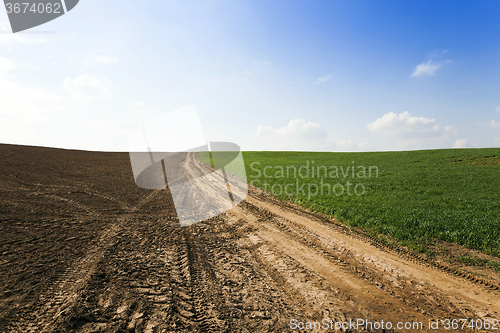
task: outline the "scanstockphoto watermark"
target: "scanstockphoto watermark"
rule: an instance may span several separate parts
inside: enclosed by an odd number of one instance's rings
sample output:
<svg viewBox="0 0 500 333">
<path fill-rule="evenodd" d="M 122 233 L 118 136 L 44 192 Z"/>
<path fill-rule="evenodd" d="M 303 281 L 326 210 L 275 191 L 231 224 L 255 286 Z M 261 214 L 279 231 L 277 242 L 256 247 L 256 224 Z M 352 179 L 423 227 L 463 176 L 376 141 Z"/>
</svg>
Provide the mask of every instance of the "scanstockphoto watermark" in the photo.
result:
<svg viewBox="0 0 500 333">
<path fill-rule="evenodd" d="M 372 178 L 378 178 L 379 174 L 379 170 L 378 166 L 370 166 L 356 165 L 354 161 L 349 166 L 325 165 L 319 165 L 313 160 L 308 160 L 302 165 L 288 165 L 284 166 L 278 165 L 268 165 L 264 166 L 259 162 L 254 162 L 249 165 L 252 172 L 248 177 L 252 179 L 249 184 L 275 196 L 305 196 L 309 199 L 314 196 L 318 195 L 339 196 L 343 195 L 354 196 L 363 196 L 366 192 L 366 187 L 363 181 Z"/>
<path fill-rule="evenodd" d="M 323 319 L 321 322 L 317 321 L 303 321 L 296 319 L 290 319 L 290 330 L 313 330 L 317 331 L 322 330 L 366 331 L 381 330 L 391 330 L 396 329 L 399 331 L 431 331 L 442 330 L 449 331 L 494 330 L 499 331 L 499 320 L 490 318 L 486 319 L 477 318 L 457 319 L 459 318 L 451 319 L 448 318 L 444 319 L 430 319 L 426 322 L 414 321 L 407 321 L 403 322 L 399 321 L 383 320 L 351 319 L 344 321 L 335 321 L 328 319 Z"/>
<path fill-rule="evenodd" d="M 399 322 L 383 321 L 385 320 L 377 321 L 371 321 L 367 319 L 349 319 L 349 321 L 335 321 L 327 319 L 323 319 L 321 322 L 317 321 L 308 321 L 304 322 L 296 319 L 290 319 L 290 330 L 336 330 L 334 331 L 342 330 L 348 330 L 355 331 L 360 330 L 364 331 L 368 330 L 370 331 L 377 330 L 389 330 L 396 329 L 401 331 L 408 330 L 413 330 L 422 331 L 425 326 L 423 322 L 415 321 Z M 428 325 L 429 330 L 434 329 L 435 323 L 429 320 Z"/>
</svg>

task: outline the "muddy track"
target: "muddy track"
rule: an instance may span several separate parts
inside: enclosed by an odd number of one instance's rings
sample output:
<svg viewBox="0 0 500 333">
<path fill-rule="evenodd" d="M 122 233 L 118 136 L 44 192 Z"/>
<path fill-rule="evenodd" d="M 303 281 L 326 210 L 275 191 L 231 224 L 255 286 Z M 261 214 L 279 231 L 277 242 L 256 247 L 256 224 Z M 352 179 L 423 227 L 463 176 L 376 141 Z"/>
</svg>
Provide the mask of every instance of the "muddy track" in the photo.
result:
<svg viewBox="0 0 500 333">
<path fill-rule="evenodd" d="M 193 297 L 193 302 L 195 318 L 199 326 L 202 331 L 219 331 L 223 332 L 230 331 L 227 323 L 224 318 L 228 315 L 223 298 L 220 291 L 220 286 L 214 273 L 207 259 L 207 255 L 213 255 L 213 253 L 208 253 L 201 251 L 196 241 L 189 233 L 189 231 L 183 231 L 189 267 L 189 280 L 191 288 L 191 293 Z"/>
<path fill-rule="evenodd" d="M 476 283 L 474 292 L 470 292 L 471 286 L 460 281 L 451 269 L 443 269 L 441 265 L 434 264 L 401 248 L 391 248 L 382 244 L 373 238 L 359 231 L 355 232 L 335 221 L 325 221 L 324 217 L 261 195 L 257 197 L 250 197 L 239 207 L 229 212 L 235 214 L 237 218 L 254 224 L 256 229 L 267 229 L 265 233 L 259 230 L 258 235 L 274 245 L 279 244 L 282 237 L 283 252 L 289 254 L 293 252 L 293 248 L 287 248 L 286 244 L 290 242 L 301 243 L 311 250 L 310 259 L 319 260 L 315 257 L 318 253 L 350 276 L 345 279 L 352 281 L 354 276 L 385 292 L 382 298 L 398 300 L 407 306 L 399 309 L 407 315 L 413 311 L 417 313 L 414 318 L 420 314 L 444 318 L 450 313 L 459 318 L 486 318 L 498 315 L 498 300 L 485 290 L 497 290 L 495 282 L 472 278 L 467 281 Z M 427 280 L 421 281 L 422 274 L 414 274 L 423 265 Z M 457 287 L 461 290 L 451 297 L 449 293 Z M 375 262 L 367 257 L 373 253 L 377 255 Z M 406 267 L 397 267 L 403 258 Z M 317 272 L 324 267 L 308 267 Z M 353 239 L 361 240 L 365 244 L 356 244 Z M 369 303 L 370 297 L 363 297 L 365 303 Z M 490 313 L 488 309 L 492 304 L 494 311 Z M 337 242 L 330 241 L 331 238 L 338 238 Z M 377 308 L 375 303 L 368 308 Z M 295 259 L 300 261 L 301 253 Z M 444 275 L 453 279 L 443 279 Z M 395 312 L 389 312 L 394 318 Z M 397 255 L 397 259 L 393 256 L 387 254 Z M 408 265 L 409 262 L 416 265 Z"/>
<path fill-rule="evenodd" d="M 266 216 L 266 220 L 260 219 L 260 223 L 271 222 L 282 234 L 286 234 L 297 242 L 315 250 L 319 253 L 331 263 L 336 266 L 343 272 L 357 277 L 380 289 L 386 294 L 398 296 L 396 298 L 401 300 L 408 306 L 419 312 L 426 313 L 430 312 L 432 307 L 428 306 L 439 304 L 439 307 L 444 307 L 444 315 L 447 308 L 451 310 L 451 304 L 440 298 L 430 304 L 426 304 L 429 297 L 436 299 L 437 295 L 429 290 L 419 290 L 412 285 L 406 285 L 403 287 L 398 284 L 391 284 L 391 281 L 387 279 L 384 273 L 368 266 L 361 265 L 350 256 L 350 251 L 343 248 L 337 248 L 334 243 L 313 233 L 305 228 L 297 225 L 291 221 L 279 217 L 265 210 L 261 210 L 261 214 Z M 247 203 L 244 207 L 255 212 L 256 207 Z M 421 298 L 417 303 L 412 299 L 415 294 L 419 295 Z"/>
<path fill-rule="evenodd" d="M 360 319 L 372 321 L 421 322 L 426 326 L 429 320 L 463 318 L 491 320 L 500 318 L 500 294 L 498 281 L 468 276 L 459 269 L 434 262 L 400 247 L 387 245 L 359 230 L 350 228 L 331 218 L 257 193 L 252 188 L 246 200 L 226 213 L 184 228 L 180 227 L 172 199 L 167 190 L 145 191 L 136 188 L 130 173 L 122 173 L 128 155 L 76 155 L 72 151 L 68 156 L 81 159 L 74 166 L 59 170 L 57 176 L 47 178 L 43 173 L 21 182 L 22 177 L 5 176 L 0 191 L 1 252 L 0 267 L 0 332 L 289 332 L 291 320 L 339 322 Z M 183 161 L 187 177 L 208 172 L 206 167 L 193 154 Z M 44 150 L 44 154 L 56 154 L 45 162 L 48 170 L 54 169 L 50 161 L 56 157 L 68 159 L 64 153 Z M 199 193 L 217 193 L 227 188 L 210 189 L 201 183 Z M 96 162 L 80 169 L 89 156 Z M 10 157 L 19 157 L 23 149 L 14 150 Z M 86 169 L 90 176 L 81 179 L 74 176 L 83 174 Z M 23 173 L 17 169 L 11 169 L 10 174 Z M 102 179 L 101 174 L 109 175 L 109 179 Z M 27 175 L 39 172 L 33 168 Z M 376 331 L 368 328 L 355 331 Z M 402 331 L 394 328 L 385 331 Z"/>
<path fill-rule="evenodd" d="M 487 317 L 498 313 L 498 304 L 497 300 L 490 290 L 496 290 L 493 282 L 470 284 L 480 279 L 473 279 L 465 281 L 446 270 L 400 248 L 389 248 L 371 237 L 360 232 L 354 233 L 345 227 L 341 227 L 342 232 L 334 232 L 338 223 L 334 224 L 326 222 L 320 217 L 310 213 L 299 210 L 300 214 L 295 210 L 295 219 L 291 218 L 285 211 L 289 209 L 289 205 L 264 198 L 258 198 L 256 204 L 266 217 L 265 222 L 273 222 L 282 233 L 294 234 L 293 238 L 311 248 L 317 248 L 327 257 L 340 264 L 346 271 L 368 280 L 383 289 L 402 298 L 409 305 L 420 312 L 432 314 L 439 314 L 440 310 L 446 310 L 441 314 L 451 313 L 469 318 L 474 316 Z M 456 295 L 450 298 L 450 290 L 458 288 Z M 337 238 L 337 241 L 329 245 L 328 237 Z M 468 298 L 471 303 L 465 305 L 463 297 Z M 428 300 L 427 305 L 423 304 L 419 305 L 422 299 Z M 307 220 L 299 219 L 297 215 L 307 216 Z M 353 242 L 354 238 L 363 241 L 363 246 L 358 242 Z M 265 208 L 273 208 L 275 214 L 269 212 Z M 424 274 L 415 274 L 419 270 Z M 495 312 L 488 312 L 488 308 Z M 406 271 L 411 268 L 413 272 Z"/>
<path fill-rule="evenodd" d="M 456 277 L 463 278 L 469 282 L 485 288 L 487 290 L 500 290 L 500 282 L 485 279 L 479 276 L 473 276 L 469 274 L 448 265 L 433 260 L 422 254 L 417 254 L 406 248 L 394 244 L 388 245 L 356 228 L 351 228 L 323 214 L 310 212 L 303 208 L 287 202 L 280 201 L 268 196 L 260 195 L 255 198 L 285 207 L 289 210 L 301 215 L 306 216 L 320 223 L 325 223 L 336 228 L 347 235 L 358 238 L 380 249 L 397 255 L 405 259 L 425 266 L 432 267 L 442 272 Z"/>
</svg>

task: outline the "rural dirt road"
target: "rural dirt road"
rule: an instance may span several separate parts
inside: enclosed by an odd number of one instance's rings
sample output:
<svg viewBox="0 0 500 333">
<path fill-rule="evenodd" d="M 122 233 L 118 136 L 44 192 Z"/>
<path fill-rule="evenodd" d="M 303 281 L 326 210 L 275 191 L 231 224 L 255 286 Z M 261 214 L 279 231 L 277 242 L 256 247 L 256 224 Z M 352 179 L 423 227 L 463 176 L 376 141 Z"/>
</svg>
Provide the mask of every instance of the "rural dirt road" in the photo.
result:
<svg viewBox="0 0 500 333">
<path fill-rule="evenodd" d="M 143 190 L 135 185 L 126 153 L 100 153 L 5 145 L 0 145 L 0 254 L 0 332 L 289 332 L 292 318 L 299 322 L 327 321 L 340 322 L 361 319 L 377 322 L 405 323 L 422 322 L 425 328 L 430 320 L 464 318 L 500 320 L 500 293 L 498 281 L 462 276 L 454 267 L 437 264 L 398 248 L 390 248 L 367 236 L 336 221 L 252 191 L 243 202 L 226 213 L 181 229 L 169 192 L 165 190 Z M 191 175 L 207 171 L 194 154 L 188 154 L 183 162 Z M 445 322 L 440 321 L 440 330 L 444 331 Z"/>
</svg>

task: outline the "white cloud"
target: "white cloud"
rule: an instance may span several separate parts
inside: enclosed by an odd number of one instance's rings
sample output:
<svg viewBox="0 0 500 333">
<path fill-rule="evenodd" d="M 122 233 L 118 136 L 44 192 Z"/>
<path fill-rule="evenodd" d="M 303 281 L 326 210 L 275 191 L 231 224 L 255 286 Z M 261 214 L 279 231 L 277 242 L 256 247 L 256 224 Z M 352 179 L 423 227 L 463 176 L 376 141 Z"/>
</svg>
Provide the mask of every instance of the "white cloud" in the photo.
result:
<svg viewBox="0 0 500 333">
<path fill-rule="evenodd" d="M 256 133 L 256 137 L 273 136 L 278 136 L 291 138 L 300 139 L 312 140 L 325 138 L 328 136 L 325 129 L 322 128 L 321 125 L 315 122 L 308 121 L 301 119 L 293 119 L 289 121 L 287 126 L 275 130 L 271 127 L 267 126 L 259 126 Z"/>
<path fill-rule="evenodd" d="M 441 64 L 433 63 L 431 59 L 426 63 L 422 63 L 413 68 L 413 72 L 410 76 L 417 77 L 426 75 L 435 76 L 436 71 L 440 69 L 442 67 Z"/>
<path fill-rule="evenodd" d="M 419 117 L 413 116 L 407 111 L 399 114 L 390 112 L 375 120 L 374 122 L 367 125 L 368 129 L 375 133 L 380 133 L 384 135 L 381 139 L 386 141 L 384 147 L 395 147 L 383 149 L 395 149 L 400 150 L 442 148 L 450 148 L 453 144 L 452 137 L 459 131 L 452 126 L 438 126 L 434 118 Z"/>
<path fill-rule="evenodd" d="M 323 83 L 327 81 L 331 78 L 331 75 L 329 74 L 323 77 L 318 77 L 316 81 L 314 83 L 315 85 Z"/>
<path fill-rule="evenodd" d="M 0 58 L 0 73 L 9 71 L 17 69 L 17 68 L 13 62 L 9 59 L 1 57 Z"/>
<path fill-rule="evenodd" d="M 10 33 L 8 34 L 0 34 L 0 45 L 3 46 L 8 46 L 14 44 L 37 44 L 44 43 L 48 41 L 48 38 L 42 35 L 43 36 L 31 34 L 30 35 L 18 33 Z"/>
<path fill-rule="evenodd" d="M 40 126 L 44 123 L 49 122 L 54 113 L 61 111 L 63 107 L 62 104 L 63 99 L 59 95 L 43 89 L 31 88 L 12 82 L 2 73 L 16 69 L 16 67 L 10 59 L 0 58 L 0 89 L 2 96 L 0 99 L 0 142 L 8 143 L 31 144 L 38 142 L 42 135 L 39 130 Z"/>
<path fill-rule="evenodd" d="M 372 144 L 365 142 L 360 143 L 357 139 L 341 138 L 344 134 L 336 131 L 335 135 L 329 134 L 325 128 L 317 122 L 307 121 L 303 119 L 292 119 L 286 126 L 279 128 L 274 128 L 270 126 L 259 125 L 255 134 L 257 139 L 252 143 L 263 150 L 306 151 L 346 151 L 350 152 L 357 151 L 365 151 L 372 148 Z M 346 135 L 351 135 L 347 132 Z"/>
<path fill-rule="evenodd" d="M 466 148 L 468 146 L 467 143 L 467 139 L 459 139 L 455 141 L 453 145 L 453 148 Z"/>
<path fill-rule="evenodd" d="M 363 151 L 368 149 L 372 146 L 370 144 L 366 142 L 363 142 L 359 144 L 358 147 L 361 151 Z"/>
<path fill-rule="evenodd" d="M 259 125 L 259 127 L 258 127 L 255 135 L 258 137 L 262 137 L 269 136 L 275 134 L 276 134 L 272 127 L 270 126 L 265 126 Z"/>
<path fill-rule="evenodd" d="M 89 67 L 92 66 L 94 66 L 98 64 L 110 64 L 118 62 L 118 57 L 102 56 L 99 56 L 92 58 L 85 61 L 85 65 Z"/>
<path fill-rule="evenodd" d="M 140 101 L 137 102 L 133 104 L 135 110 L 140 113 L 145 113 L 147 110 L 146 104 L 144 102 Z"/>
<path fill-rule="evenodd" d="M 483 121 L 479 122 L 478 124 L 482 125 L 483 127 L 495 129 L 500 129 L 500 120 L 498 121 L 492 120 L 490 121 L 485 122 Z"/>
<path fill-rule="evenodd" d="M 349 140 L 345 139 L 340 141 L 335 142 L 335 144 L 336 150 L 343 151 L 352 151 L 356 150 L 356 146 L 353 142 L 353 140 Z"/>
<path fill-rule="evenodd" d="M 339 147 L 346 148 L 351 146 L 353 142 L 353 140 L 347 140 L 346 139 L 336 142 L 336 145 Z"/>
<path fill-rule="evenodd" d="M 395 135 L 411 137 L 437 137 L 447 133 L 451 133 L 456 130 L 451 126 L 447 126 L 443 127 L 436 125 L 435 119 L 411 116 L 409 112 L 406 111 L 399 114 L 392 112 L 385 114 L 374 122 L 367 125 L 372 132 L 377 132 L 389 135 Z"/>
<path fill-rule="evenodd" d="M 20 115 L 21 114 L 25 116 L 33 115 L 32 110 L 37 112 L 43 109 L 39 104 L 44 104 L 57 103 L 61 101 L 61 97 L 52 92 L 41 89 L 27 88 L 0 77 L 0 91 L 2 91 L 2 97 L 0 100 L 0 114 L 11 117 Z M 25 121 L 30 121 L 30 119 L 26 117 Z"/>
<path fill-rule="evenodd" d="M 108 80 L 102 79 L 94 78 L 87 75 L 82 75 L 74 79 L 69 77 L 65 79 L 63 84 L 65 89 L 72 93 L 72 98 L 83 101 L 89 101 L 94 100 L 98 97 L 103 97 L 111 95 L 106 88 L 109 84 Z"/>
<path fill-rule="evenodd" d="M 500 113 L 500 105 L 498 105 L 495 109 L 496 111 Z"/>
<path fill-rule="evenodd" d="M 429 51 L 428 54 L 429 54 L 429 58 L 436 58 L 443 54 L 447 53 L 450 51 L 447 49 L 443 49 L 445 50 L 437 50 Z"/>
<path fill-rule="evenodd" d="M 333 148 L 334 144 L 329 139 L 326 131 L 319 123 L 308 121 L 301 119 L 293 119 L 285 126 L 274 130 L 271 126 L 258 126 L 255 136 L 257 137 L 262 144 L 263 150 L 323 150 Z"/>
</svg>

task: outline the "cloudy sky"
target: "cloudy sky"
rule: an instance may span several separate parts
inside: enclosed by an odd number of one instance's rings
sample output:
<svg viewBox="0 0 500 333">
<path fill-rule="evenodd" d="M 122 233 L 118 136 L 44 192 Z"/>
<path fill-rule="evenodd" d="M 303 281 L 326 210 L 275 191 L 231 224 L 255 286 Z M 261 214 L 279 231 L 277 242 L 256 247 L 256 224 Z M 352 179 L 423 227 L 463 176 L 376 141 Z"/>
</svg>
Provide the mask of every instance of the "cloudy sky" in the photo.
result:
<svg viewBox="0 0 500 333">
<path fill-rule="evenodd" d="M 169 111 L 195 104 L 202 120 L 207 141 L 223 140 L 239 144 L 243 150 L 374 151 L 461 147 L 492 147 L 500 144 L 500 2 L 496 1 L 266 1 L 177 1 L 81 0 L 77 7 L 62 17 L 23 33 L 12 34 L 5 9 L 0 7 L 0 143 L 7 143 L 93 150 L 127 151 L 129 133 L 142 122 Z"/>
</svg>

